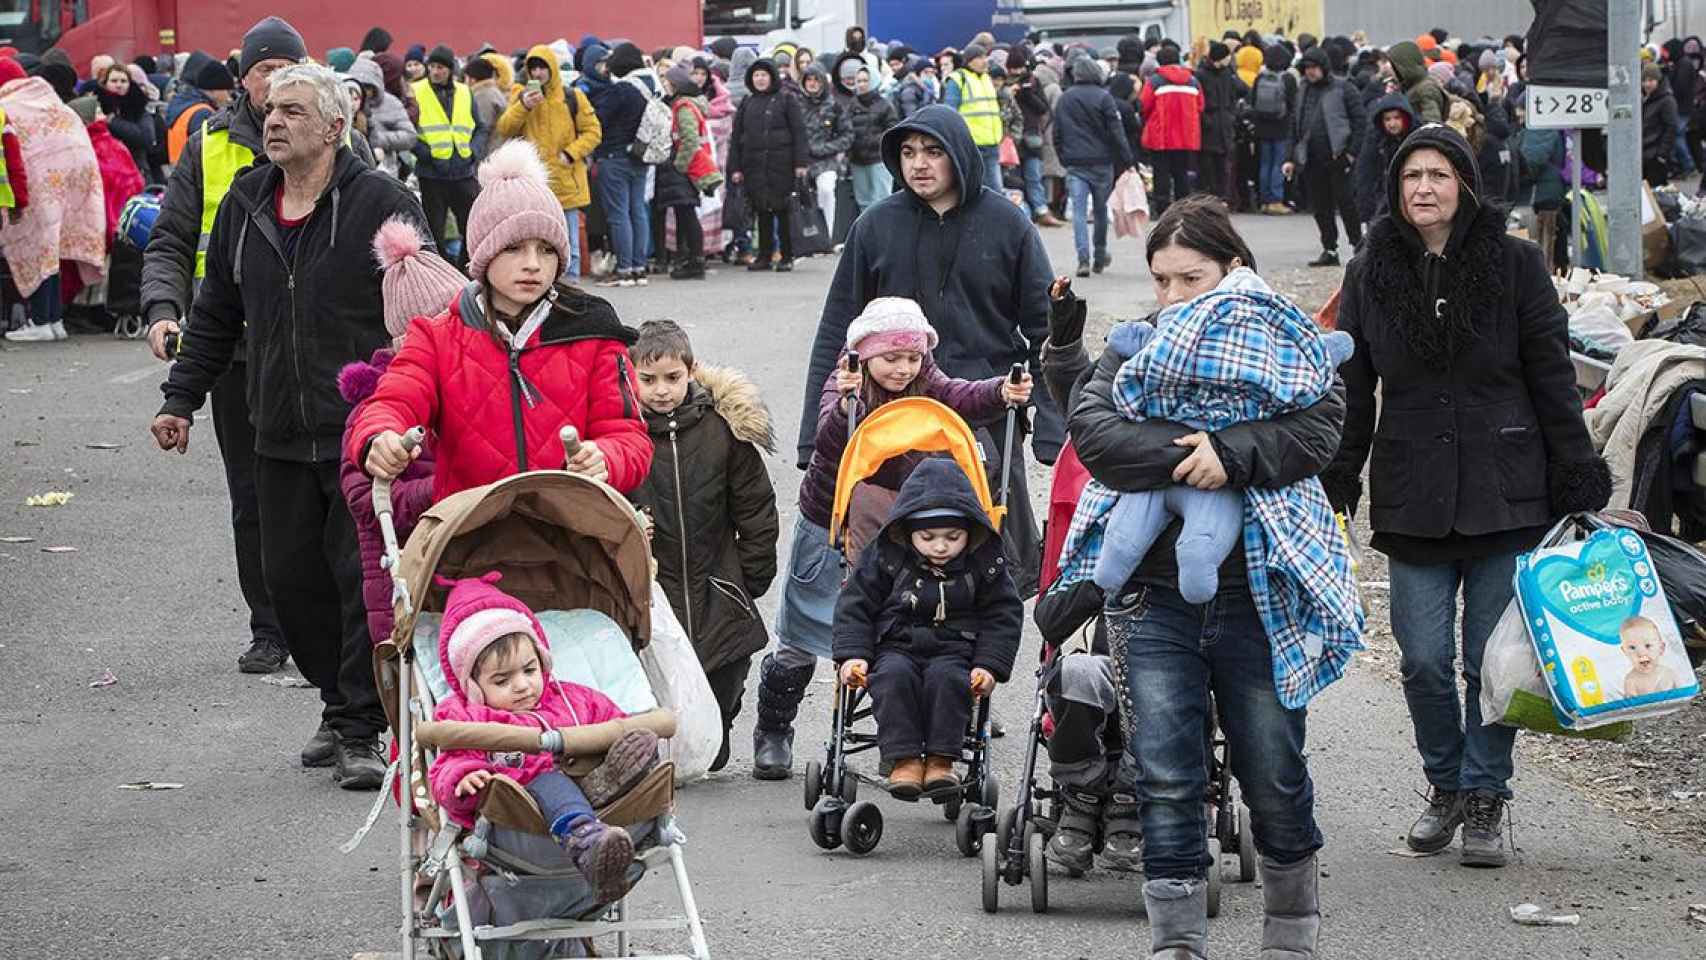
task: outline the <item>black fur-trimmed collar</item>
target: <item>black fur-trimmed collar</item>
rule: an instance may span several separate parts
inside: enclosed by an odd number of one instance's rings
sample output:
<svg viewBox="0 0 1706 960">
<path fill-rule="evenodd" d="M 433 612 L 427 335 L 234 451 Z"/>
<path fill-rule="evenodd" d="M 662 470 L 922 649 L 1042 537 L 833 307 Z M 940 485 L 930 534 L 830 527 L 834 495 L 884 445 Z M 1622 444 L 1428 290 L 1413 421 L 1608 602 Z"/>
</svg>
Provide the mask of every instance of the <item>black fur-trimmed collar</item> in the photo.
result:
<svg viewBox="0 0 1706 960">
<path fill-rule="evenodd" d="M 1375 221 L 1368 234 L 1364 274 L 1372 303 L 1377 304 L 1419 358 L 1434 364 L 1448 361 L 1477 338 L 1476 321 L 1495 313 L 1502 298 L 1504 215 L 1497 207 L 1483 206 L 1476 213 L 1461 238 L 1434 267 L 1439 271 L 1434 293 L 1430 295 L 1425 284 L 1423 258 L 1392 214 Z"/>
</svg>

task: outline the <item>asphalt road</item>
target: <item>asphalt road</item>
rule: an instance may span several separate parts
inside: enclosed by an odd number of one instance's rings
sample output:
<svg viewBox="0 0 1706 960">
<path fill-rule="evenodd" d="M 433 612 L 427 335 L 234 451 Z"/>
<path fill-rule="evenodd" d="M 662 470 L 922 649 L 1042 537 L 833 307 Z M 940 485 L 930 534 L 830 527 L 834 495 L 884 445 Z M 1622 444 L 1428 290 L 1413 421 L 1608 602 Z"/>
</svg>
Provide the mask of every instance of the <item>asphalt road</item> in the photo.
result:
<svg viewBox="0 0 1706 960">
<path fill-rule="evenodd" d="M 0 346 L 0 537 L 34 537 L 33 543 L 0 542 L 1 750 L 12 775 L 0 794 L 0 920 L 5 956 L 198 958 L 255 957 L 334 958 L 395 949 L 395 835 L 389 819 L 352 856 L 338 852 L 374 796 L 336 790 L 326 772 L 299 769 L 295 753 L 315 726 L 315 695 L 236 673 L 246 622 L 235 587 L 225 491 L 209 423 L 199 422 L 186 457 L 162 454 L 147 437 L 161 371 L 140 344 L 93 337 L 46 345 Z M 1399 690 L 1371 670 L 1354 670 L 1312 709 L 1311 759 L 1325 835 L 1323 958 L 1526 957 L 1664 960 L 1706 957 L 1706 926 L 1687 921 L 1687 904 L 1706 901 L 1706 861 L 1644 840 L 1640 824 L 1590 806 L 1541 773 L 1522 770 L 1515 783 L 1516 862 L 1504 871 L 1465 871 L 1451 855 L 1417 860 L 1391 855 L 1413 817 L 1423 784 Z M 728 770 L 680 796 L 690 867 L 715 956 L 1120 958 L 1145 955 L 1148 940 L 1133 879 L 1053 877 L 1050 915 L 1031 916 L 1023 888 L 1004 888 L 1004 912 L 990 917 L 979 909 L 979 869 L 954 852 L 951 829 L 933 809 L 887 802 L 883 844 L 867 859 L 820 851 L 808 840 L 799 780 L 761 784 L 749 778 L 750 709 L 736 730 L 741 746 Z M 822 257 L 783 277 L 723 269 L 708 281 L 606 291 L 628 323 L 668 316 L 687 325 L 702 359 L 743 368 L 763 386 L 787 450 L 770 461 L 788 531 L 799 477 L 791 458 L 806 353 L 834 260 Z M 1137 241 L 1120 241 L 1110 273 L 1077 284 L 1096 310 L 1132 316 L 1152 302 Z M 1266 272 L 1294 270 L 1317 251 L 1308 220 L 1242 219 Z M 1254 957 L 1259 934 L 1260 890 L 1229 883 L 1222 915 L 1210 925 L 1215 956 Z M 1540 929 L 1515 925 L 1507 908 L 1526 901 L 1581 914 L 1579 927 Z M 812 753 L 826 732 L 827 670 L 804 703 L 799 748 Z M 1024 730 L 1031 694 L 1022 680 L 998 693 L 997 713 L 1016 734 Z M 1009 796 L 1023 747 L 1012 735 L 994 749 Z M 641 908 L 671 901 L 669 884 L 647 879 L 635 894 Z M 57 489 L 76 494 L 65 507 L 25 508 L 24 497 Z M 1071 265 L 1070 230 L 1047 233 L 1056 264 Z M 173 791 L 120 791 L 131 780 L 183 783 Z M 93 687 L 110 670 L 116 684 Z"/>
</svg>

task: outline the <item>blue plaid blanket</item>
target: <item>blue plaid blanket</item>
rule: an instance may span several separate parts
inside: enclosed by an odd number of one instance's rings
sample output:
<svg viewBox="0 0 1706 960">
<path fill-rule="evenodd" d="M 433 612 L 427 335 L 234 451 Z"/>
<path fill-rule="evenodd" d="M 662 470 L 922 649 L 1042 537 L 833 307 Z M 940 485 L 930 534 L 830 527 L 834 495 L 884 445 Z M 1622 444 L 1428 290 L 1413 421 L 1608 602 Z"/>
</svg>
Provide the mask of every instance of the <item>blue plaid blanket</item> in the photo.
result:
<svg viewBox="0 0 1706 960">
<path fill-rule="evenodd" d="M 1153 336 L 1122 365 L 1114 384 L 1115 407 L 1131 421 L 1158 417 L 1212 432 L 1238 422 L 1269 419 L 1316 403 L 1331 389 L 1335 370 L 1312 320 L 1247 269 L 1235 270 L 1216 290 L 1162 312 Z M 1243 541 L 1252 599 L 1265 625 L 1272 650 L 1275 686 L 1282 704 L 1298 708 L 1342 675 L 1355 651 L 1361 650 L 1364 618 L 1347 547 L 1319 481 L 1314 478 L 1280 489 L 1246 488 Z M 1091 480 L 1082 493 L 1062 551 L 1062 583 L 1090 579 L 1100 554 L 1107 517 L 1121 493 Z"/>
</svg>

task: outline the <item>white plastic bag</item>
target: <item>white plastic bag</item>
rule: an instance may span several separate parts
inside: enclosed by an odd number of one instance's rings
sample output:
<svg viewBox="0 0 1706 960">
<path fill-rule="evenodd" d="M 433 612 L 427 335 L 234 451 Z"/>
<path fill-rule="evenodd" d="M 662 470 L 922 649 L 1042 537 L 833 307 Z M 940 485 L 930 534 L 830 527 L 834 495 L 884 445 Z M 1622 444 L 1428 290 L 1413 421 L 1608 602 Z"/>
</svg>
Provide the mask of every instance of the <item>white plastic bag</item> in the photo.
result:
<svg viewBox="0 0 1706 960">
<path fill-rule="evenodd" d="M 1626 721 L 1585 730 L 1569 730 L 1559 722 L 1533 646 L 1523 622 L 1519 604 L 1512 599 L 1486 642 L 1482 658 L 1480 705 L 1483 725 L 1500 724 L 1554 735 L 1588 739 L 1624 740 L 1632 733 L 1633 725 Z"/>
<path fill-rule="evenodd" d="M 676 783 L 681 785 L 704 777 L 721 746 L 722 730 L 721 711 L 706 678 L 697 655 L 660 586 L 654 581 L 652 585 L 652 635 L 650 643 L 640 652 L 640 660 L 660 704 L 676 712 L 677 734 L 667 742 L 666 755 L 675 765 Z"/>
</svg>

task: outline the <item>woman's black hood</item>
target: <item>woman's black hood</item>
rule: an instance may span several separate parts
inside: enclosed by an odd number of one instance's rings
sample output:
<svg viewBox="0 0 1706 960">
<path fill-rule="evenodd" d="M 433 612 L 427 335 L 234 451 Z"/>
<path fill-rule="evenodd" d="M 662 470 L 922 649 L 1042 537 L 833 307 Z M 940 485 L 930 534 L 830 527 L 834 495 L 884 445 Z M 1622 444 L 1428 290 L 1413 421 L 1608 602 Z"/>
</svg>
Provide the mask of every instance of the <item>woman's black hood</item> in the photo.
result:
<svg viewBox="0 0 1706 960">
<path fill-rule="evenodd" d="M 1420 236 L 1404 217 L 1399 173 L 1406 158 L 1421 148 L 1438 150 L 1449 160 L 1466 189 L 1460 188 L 1458 208 L 1453 220 L 1453 231 L 1445 253 L 1448 259 L 1462 243 L 1462 239 L 1481 211 L 1483 194 L 1481 176 L 1472 148 L 1457 130 L 1442 123 L 1428 123 L 1414 130 L 1403 142 L 1395 153 L 1386 172 L 1389 206 L 1394 224 L 1408 243 L 1418 250 L 1424 249 Z"/>
<path fill-rule="evenodd" d="M 779 93 L 781 90 L 779 73 L 773 61 L 767 58 L 758 58 L 747 70 L 744 77 L 744 81 L 749 95 L 766 95 Z M 753 78 L 759 71 L 769 74 L 771 82 L 767 90 L 761 91 L 753 84 Z"/>
<path fill-rule="evenodd" d="M 1275 43 L 1263 48 L 1263 61 L 1266 68 L 1275 73 L 1282 73 L 1290 67 L 1293 55 L 1283 44 Z"/>
</svg>

